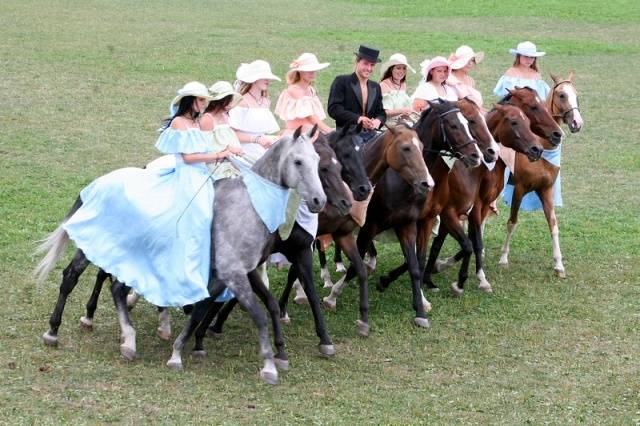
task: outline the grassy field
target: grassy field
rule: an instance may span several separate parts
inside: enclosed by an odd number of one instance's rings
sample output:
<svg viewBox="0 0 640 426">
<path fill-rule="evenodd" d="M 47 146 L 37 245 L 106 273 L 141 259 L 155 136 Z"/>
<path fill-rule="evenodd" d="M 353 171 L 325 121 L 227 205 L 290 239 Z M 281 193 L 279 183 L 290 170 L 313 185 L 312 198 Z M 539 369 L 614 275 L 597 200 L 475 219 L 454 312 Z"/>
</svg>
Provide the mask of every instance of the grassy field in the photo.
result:
<svg viewBox="0 0 640 426">
<path fill-rule="evenodd" d="M 4 301 L 0 306 L 0 424 L 187 422 L 226 423 L 404 424 L 543 423 L 640 424 L 640 301 L 640 215 L 640 150 L 638 146 L 640 102 L 640 4 L 636 1 L 477 1 L 464 6 L 454 1 L 244 1 L 234 2 L 24 1 L 6 0 L 0 3 L 0 160 L 0 294 Z M 549 54 L 539 62 L 546 76 L 575 70 L 585 128 L 564 143 L 563 176 L 565 207 L 558 211 L 567 280 L 554 278 L 549 234 L 542 213 L 521 214 L 508 269 L 497 268 L 507 210 L 487 224 L 487 275 L 495 290 L 491 296 L 479 292 L 473 278 L 464 297 L 454 299 L 447 287 L 456 278 L 453 270 L 435 278 L 443 291 L 432 296 L 431 330 L 411 326 L 410 290 L 406 277 L 382 295 L 371 289 L 371 337 L 356 338 L 357 290 L 353 284 L 343 294 L 336 313 L 325 314 L 338 354 L 331 360 L 318 357 L 310 312 L 306 307 L 291 306 L 292 324 L 285 328 L 291 368 L 274 388 L 258 380 L 259 361 L 256 330 L 242 311 L 233 313 L 222 341 L 207 341 L 208 357 L 199 364 L 187 356 L 184 372 L 166 370 L 170 347 L 155 337 L 155 309 L 143 303 L 132 314 L 138 333 L 139 358 L 130 364 L 118 352 L 119 329 L 108 290 L 104 292 L 92 335 L 77 327 L 96 269 L 90 268 L 68 301 L 57 350 L 45 347 L 40 339 L 57 296 L 60 272 L 72 250 L 40 289 L 31 278 L 35 241 L 55 228 L 82 187 L 101 174 L 126 165 L 140 165 L 155 157 L 155 131 L 177 89 L 187 81 L 233 80 L 238 64 L 258 58 L 269 59 L 276 74 L 284 75 L 291 60 L 307 50 L 332 65 L 318 75 L 318 92 L 325 100 L 333 76 L 351 71 L 352 52 L 362 42 L 380 48 L 384 57 L 400 50 L 415 66 L 426 57 L 448 53 L 464 42 L 487 54 L 473 76 L 489 103 L 494 83 L 512 61 L 507 49 L 528 38 Z M 379 271 L 387 271 L 402 260 L 398 246 L 382 245 Z M 285 273 L 273 270 L 272 283 L 278 290 Z M 176 310 L 173 329 L 179 329 L 185 318 Z M 272 100 L 285 85 L 272 85 Z M 449 242 L 446 253 L 456 250 Z M 411 90 L 418 82 L 411 76 Z"/>
</svg>

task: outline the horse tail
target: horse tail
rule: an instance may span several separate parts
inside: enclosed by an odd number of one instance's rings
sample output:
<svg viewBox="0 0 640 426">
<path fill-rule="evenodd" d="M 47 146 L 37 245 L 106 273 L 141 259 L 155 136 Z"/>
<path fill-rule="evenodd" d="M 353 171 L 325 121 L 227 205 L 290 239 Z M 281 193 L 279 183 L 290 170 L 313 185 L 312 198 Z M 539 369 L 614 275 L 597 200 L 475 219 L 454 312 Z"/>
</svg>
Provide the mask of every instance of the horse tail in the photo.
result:
<svg viewBox="0 0 640 426">
<path fill-rule="evenodd" d="M 72 207 L 59 226 L 43 240 L 39 241 L 41 243 L 35 250 L 34 255 L 40 254 L 45 252 L 47 253 L 34 269 L 33 274 L 38 284 L 41 285 L 64 253 L 70 239 L 68 234 L 64 228 L 66 222 L 82 205 L 82 201 L 79 196 Z"/>
</svg>

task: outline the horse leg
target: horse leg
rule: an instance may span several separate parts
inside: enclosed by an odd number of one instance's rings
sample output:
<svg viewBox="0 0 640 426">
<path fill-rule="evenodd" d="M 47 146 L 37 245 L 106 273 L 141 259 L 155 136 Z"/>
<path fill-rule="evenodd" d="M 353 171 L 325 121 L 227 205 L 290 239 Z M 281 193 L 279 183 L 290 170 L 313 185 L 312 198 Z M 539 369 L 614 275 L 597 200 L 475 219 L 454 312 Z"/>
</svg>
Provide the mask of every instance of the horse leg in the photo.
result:
<svg viewBox="0 0 640 426">
<path fill-rule="evenodd" d="M 133 327 L 126 304 L 126 298 L 130 288 L 123 283 L 117 280 L 113 280 L 111 287 L 111 291 L 116 309 L 121 331 L 121 343 L 120 347 L 121 355 L 128 361 L 133 361 L 136 356 L 136 333 Z"/>
<path fill-rule="evenodd" d="M 412 292 L 412 304 L 416 314 L 414 322 L 418 327 L 429 328 L 429 322 L 425 312 L 425 304 L 423 300 L 424 297 L 421 290 L 421 278 L 422 276 L 416 252 L 416 241 L 417 227 L 416 222 L 412 222 L 407 225 L 395 229 L 395 231 L 405 258 L 410 276 Z"/>
<path fill-rule="evenodd" d="M 559 240 L 559 229 L 555 212 L 553 197 L 553 187 L 549 187 L 537 192 L 542 202 L 544 213 L 550 230 L 553 250 L 553 255 L 555 263 L 554 270 L 556 275 L 560 278 L 566 278 L 566 274 L 562 259 Z"/>
<path fill-rule="evenodd" d="M 129 310 L 133 309 L 139 300 L 140 298 L 140 294 L 139 294 L 133 290 L 127 295 L 126 301 L 127 307 Z"/>
<path fill-rule="evenodd" d="M 194 347 L 192 351 L 192 356 L 196 358 L 203 358 L 206 356 L 206 352 L 204 349 L 204 337 L 206 336 L 209 326 L 220 309 L 223 305 L 223 303 L 213 301 L 210 303 L 208 308 L 200 324 L 198 324 L 194 334 L 195 342 Z"/>
<path fill-rule="evenodd" d="M 470 259 L 473 252 L 473 247 L 471 241 L 465 233 L 463 225 L 461 224 L 455 211 L 448 211 L 441 215 L 442 222 L 448 230 L 448 231 L 456 240 L 460 246 L 461 250 L 460 250 L 464 255 L 458 276 L 458 281 L 451 284 L 451 288 L 455 295 L 462 295 L 465 283 L 468 278 L 468 272 Z"/>
<path fill-rule="evenodd" d="M 315 239 L 315 246 L 318 251 L 319 262 L 321 269 L 321 277 L 324 283 L 324 288 L 332 288 L 333 284 L 327 265 L 326 254 L 322 248 L 322 244 L 319 239 Z"/>
<path fill-rule="evenodd" d="M 440 290 L 434 283 L 432 279 L 432 274 L 436 264 L 437 256 L 441 250 L 449 230 L 443 230 L 444 232 L 439 232 L 434 240 L 425 266 L 421 269 L 423 272 L 422 282 L 426 284 L 428 291 L 437 292 Z M 435 217 L 421 221 L 418 231 L 418 259 L 421 265 L 423 265 L 429 239 L 431 235 L 435 221 Z M 447 228 L 442 222 L 438 227 L 438 231 L 442 228 Z"/>
<path fill-rule="evenodd" d="M 171 331 L 170 316 L 169 311 L 167 307 L 157 307 L 158 316 L 159 324 L 156 331 L 159 338 L 166 341 L 170 340 L 171 336 Z"/>
<path fill-rule="evenodd" d="M 342 258 L 342 253 L 340 247 L 336 244 L 334 244 L 334 262 L 335 268 L 337 273 L 342 273 L 346 272 L 346 269 L 343 263 Z"/>
<path fill-rule="evenodd" d="M 373 239 L 367 250 L 368 259 L 367 259 L 365 263 L 369 271 L 375 271 L 377 264 L 377 250 L 375 246 Z"/>
<path fill-rule="evenodd" d="M 518 213 L 523 196 L 525 195 L 524 190 L 520 185 L 516 184 L 513 191 L 510 215 L 507 224 L 507 234 L 502 249 L 499 265 L 506 267 L 508 264 L 508 257 L 510 249 L 510 242 L 517 225 Z"/>
<path fill-rule="evenodd" d="M 285 343 L 280 321 L 280 312 L 278 303 L 273 296 L 265 286 L 261 279 L 259 274 L 254 270 L 247 275 L 252 289 L 266 307 L 270 315 L 272 322 L 272 326 L 274 333 L 274 341 L 276 348 L 276 354 L 272 357 L 277 367 L 282 370 L 288 370 L 289 366 L 288 358 L 284 349 Z"/>
<path fill-rule="evenodd" d="M 49 346 L 56 346 L 58 343 L 58 331 L 68 295 L 72 292 L 78 281 L 79 277 L 90 263 L 81 250 L 77 250 L 72 260 L 63 272 L 63 278 L 60 286 L 58 299 L 49 321 L 50 327 L 48 331 L 44 333 L 42 337 L 45 344 Z"/>
<path fill-rule="evenodd" d="M 172 354 L 170 359 L 168 360 L 167 365 L 170 369 L 176 370 L 180 370 L 183 368 L 182 359 L 182 351 L 187 341 L 206 315 L 217 295 L 212 296 L 196 303 L 193 307 L 191 314 L 188 319 L 187 323 L 177 337 L 172 346 Z"/>
<path fill-rule="evenodd" d="M 482 217 L 482 209 L 474 207 L 469 216 L 468 236 L 470 238 L 475 256 L 476 266 L 476 276 L 480 282 L 479 285 L 479 289 L 487 293 L 491 293 L 492 289 L 491 284 L 487 281 L 483 266 L 484 244 L 483 246 Z"/>
<path fill-rule="evenodd" d="M 320 306 L 320 301 L 315 288 L 313 277 L 313 264 L 312 253 L 308 248 L 299 253 L 297 258 L 293 265 L 296 270 L 297 274 L 301 281 L 313 315 L 317 335 L 320 339 L 319 348 L 320 353 L 325 356 L 331 356 L 335 355 L 335 349 L 329 336 L 327 330 L 323 315 Z"/>
<path fill-rule="evenodd" d="M 97 308 L 97 304 L 102 288 L 104 281 L 111 276 L 103 270 L 99 269 L 91 296 L 87 302 L 86 307 L 86 316 L 82 316 L 80 319 L 80 325 L 82 329 L 89 331 L 93 331 L 93 319 L 95 312 Z"/>
<path fill-rule="evenodd" d="M 227 319 L 229 315 L 237 304 L 237 299 L 234 298 L 223 304 L 216 317 L 216 320 L 214 324 L 208 328 L 208 332 L 211 337 L 220 338 L 223 333 L 223 326 Z"/>
<path fill-rule="evenodd" d="M 288 301 L 291 291 L 295 283 L 299 283 L 298 275 L 295 266 L 289 267 L 287 278 L 287 282 L 280 297 L 279 301 L 280 317 L 280 321 L 284 324 L 290 324 L 290 318 L 287 311 Z M 306 299 L 306 295 L 302 289 L 305 300 Z M 295 262 L 292 263 L 295 265 Z M 298 294 L 295 296 L 298 297 Z"/>
</svg>

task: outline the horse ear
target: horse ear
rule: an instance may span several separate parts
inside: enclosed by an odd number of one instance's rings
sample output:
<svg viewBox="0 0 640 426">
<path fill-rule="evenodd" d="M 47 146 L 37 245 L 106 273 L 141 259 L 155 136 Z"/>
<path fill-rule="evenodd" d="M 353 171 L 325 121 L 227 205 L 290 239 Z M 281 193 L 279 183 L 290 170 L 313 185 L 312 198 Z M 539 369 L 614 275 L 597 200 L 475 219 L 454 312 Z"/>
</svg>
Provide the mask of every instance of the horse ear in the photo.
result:
<svg viewBox="0 0 640 426">
<path fill-rule="evenodd" d="M 383 126 L 386 127 L 389 131 L 391 134 L 396 135 L 397 135 L 397 129 L 392 126 L 386 126 L 386 124 Z"/>
<path fill-rule="evenodd" d="M 308 134 L 308 138 L 311 139 L 312 139 L 318 130 L 318 126 L 316 123 L 313 128 L 312 128 Z"/>
<path fill-rule="evenodd" d="M 429 100 L 427 100 L 427 102 L 431 108 L 432 108 L 439 104 L 440 103 L 435 101 Z"/>
<path fill-rule="evenodd" d="M 574 71 L 572 71 L 574 70 L 570 71 L 568 78 L 569 81 L 573 81 L 573 79 L 575 75 Z"/>
<path fill-rule="evenodd" d="M 550 76 L 551 78 L 554 82 L 556 84 L 560 81 L 559 77 L 552 73 L 550 73 Z"/>
<path fill-rule="evenodd" d="M 295 140 L 299 138 L 302 131 L 302 126 L 299 126 L 295 131 L 293 136 L 293 140 Z"/>
</svg>

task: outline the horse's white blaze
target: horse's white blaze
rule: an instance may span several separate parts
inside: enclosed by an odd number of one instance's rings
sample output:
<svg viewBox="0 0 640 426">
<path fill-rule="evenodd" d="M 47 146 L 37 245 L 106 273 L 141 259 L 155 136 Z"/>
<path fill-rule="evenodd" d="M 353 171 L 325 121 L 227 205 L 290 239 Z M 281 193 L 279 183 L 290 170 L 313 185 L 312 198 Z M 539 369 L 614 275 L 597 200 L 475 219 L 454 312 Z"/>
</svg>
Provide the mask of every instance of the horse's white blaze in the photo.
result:
<svg viewBox="0 0 640 426">
<path fill-rule="evenodd" d="M 456 114 L 463 126 L 468 137 L 473 140 L 473 136 L 472 138 L 468 125 L 468 122 L 461 112 L 456 113 Z M 477 144 L 474 144 L 474 147 L 478 156 L 478 160 L 477 165 L 479 165 L 481 160 L 479 160 L 483 157 L 481 152 Z"/>
<path fill-rule="evenodd" d="M 336 165 L 338 164 L 338 160 L 334 157 L 331 158 L 332 163 Z"/>
<path fill-rule="evenodd" d="M 491 138 L 490 146 L 496 153 L 497 156 L 500 150 L 498 143 L 495 140 L 492 134 L 489 131 L 489 134 Z M 484 115 L 480 114 L 480 117 L 486 127 L 488 127 L 486 123 L 486 119 L 485 119 Z"/>
<path fill-rule="evenodd" d="M 420 141 L 415 137 L 413 137 L 412 140 L 412 142 L 416 148 L 420 149 Z"/>
<path fill-rule="evenodd" d="M 577 94 L 572 86 L 567 84 L 568 85 L 564 85 L 565 94 L 567 95 L 568 101 L 571 107 L 574 108 L 573 113 L 574 120 L 575 122 L 575 126 L 579 128 L 583 125 L 583 120 L 580 112 L 578 108 L 578 101 Z"/>
</svg>

